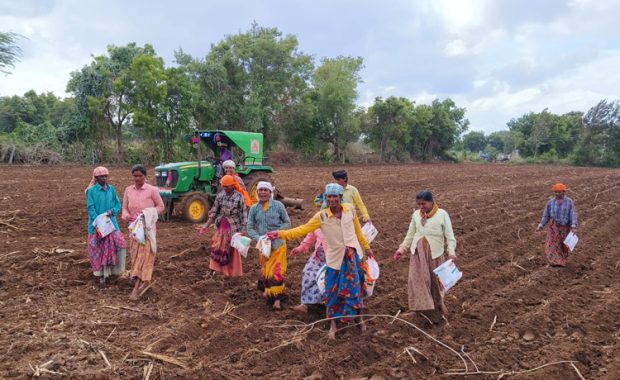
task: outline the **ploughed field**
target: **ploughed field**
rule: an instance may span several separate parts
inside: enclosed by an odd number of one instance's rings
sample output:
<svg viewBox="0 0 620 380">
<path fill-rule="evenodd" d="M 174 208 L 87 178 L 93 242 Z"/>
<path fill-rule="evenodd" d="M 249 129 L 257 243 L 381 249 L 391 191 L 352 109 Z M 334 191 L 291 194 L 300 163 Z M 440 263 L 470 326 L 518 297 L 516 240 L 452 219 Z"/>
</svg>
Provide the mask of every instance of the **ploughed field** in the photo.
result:
<svg viewBox="0 0 620 380">
<path fill-rule="evenodd" d="M 197 235 L 196 226 L 177 219 L 158 225 L 158 255 L 154 277 L 157 282 L 137 303 L 128 299 L 132 287 L 123 277 L 100 289 L 91 274 L 85 248 L 87 219 L 83 192 L 91 173 L 91 167 L 0 167 L 0 340 L 0 378 L 59 377 L 61 372 L 67 378 L 300 378 L 329 379 L 449 377 L 446 373 L 463 371 L 466 362 L 469 371 L 497 372 L 472 378 L 497 378 L 500 372 L 520 372 L 563 360 L 517 377 L 579 379 L 576 367 L 585 378 L 620 379 L 620 195 L 620 170 L 548 166 L 458 165 L 349 166 L 351 184 L 358 187 L 380 234 L 372 245 L 382 269 L 374 296 L 366 300 L 366 314 L 382 315 L 371 320 L 364 336 L 355 326 L 339 331 L 335 343 L 326 339 L 327 322 L 310 325 L 324 316 L 320 307 L 301 317 L 289 310 L 274 312 L 264 304 L 255 288 L 260 273 L 257 254 L 251 251 L 244 261 L 245 277 L 233 279 L 207 276 L 208 258 L 204 250 L 208 237 Z M 408 261 L 393 262 L 392 255 L 407 230 L 416 191 L 432 188 L 440 205 L 450 213 L 458 241 L 457 254 L 465 278 L 445 296 L 450 314 L 450 325 L 432 325 L 421 317 L 401 317 L 432 337 L 399 320 L 386 317 L 406 310 Z M 557 180 L 567 184 L 580 216 L 579 244 L 565 269 L 544 269 L 544 234 L 533 234 L 552 185 Z M 316 210 L 310 201 L 330 179 L 331 167 L 285 167 L 274 176 L 278 188 L 287 196 L 306 199 L 304 211 L 289 211 L 294 225 L 304 223 Z M 301 272 L 308 255 L 290 258 L 287 282 L 290 307 L 299 301 Z M 110 180 L 120 192 L 132 182 L 128 167 L 112 167 Z"/>
</svg>

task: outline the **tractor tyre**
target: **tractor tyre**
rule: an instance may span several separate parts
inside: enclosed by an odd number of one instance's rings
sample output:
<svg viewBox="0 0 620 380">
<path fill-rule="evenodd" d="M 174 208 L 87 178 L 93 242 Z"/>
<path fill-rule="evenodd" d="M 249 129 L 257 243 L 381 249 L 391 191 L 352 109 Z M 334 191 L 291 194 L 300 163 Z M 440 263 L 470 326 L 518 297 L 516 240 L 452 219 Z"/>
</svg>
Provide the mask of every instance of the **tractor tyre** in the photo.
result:
<svg viewBox="0 0 620 380">
<path fill-rule="evenodd" d="M 260 181 L 270 182 L 273 186 L 274 182 L 269 173 L 265 172 L 261 172 L 257 171 L 249 174 L 243 178 L 244 183 L 252 201 L 252 203 L 258 203 L 257 190 L 257 186 Z"/>
<path fill-rule="evenodd" d="M 207 219 L 208 215 L 211 205 L 211 203 L 207 195 L 202 193 L 193 193 L 186 196 L 183 203 L 183 213 L 186 220 L 193 223 L 204 223 Z"/>
</svg>

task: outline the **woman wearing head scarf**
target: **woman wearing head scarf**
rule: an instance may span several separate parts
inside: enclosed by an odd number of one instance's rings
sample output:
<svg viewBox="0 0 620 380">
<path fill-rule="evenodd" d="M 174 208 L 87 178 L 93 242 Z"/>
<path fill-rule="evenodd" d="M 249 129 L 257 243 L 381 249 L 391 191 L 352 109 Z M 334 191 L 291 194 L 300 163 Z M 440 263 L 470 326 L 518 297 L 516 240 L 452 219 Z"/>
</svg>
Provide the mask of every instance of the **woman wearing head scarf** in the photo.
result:
<svg viewBox="0 0 620 380">
<path fill-rule="evenodd" d="M 290 255 L 294 256 L 298 254 L 307 252 L 314 246 L 314 250 L 304 267 L 302 274 L 301 295 L 301 303 L 291 309 L 301 313 L 307 313 L 308 309 L 308 305 L 319 304 L 324 301 L 324 295 L 320 290 L 317 280 L 318 271 L 326 264 L 325 255 L 327 245 L 323 233 L 318 229 L 307 234 L 303 241 L 295 248 L 291 250 Z M 325 195 L 321 194 L 314 199 L 315 205 L 320 208 L 324 202 Z"/>
<path fill-rule="evenodd" d="M 411 311 L 440 311 L 443 318 L 447 319 L 447 309 L 444 303 L 444 291 L 436 278 L 433 270 L 450 258 L 456 260 L 456 243 L 450 218 L 447 212 L 439 207 L 430 191 L 426 190 L 419 193 L 416 197 L 417 209 L 413 213 L 406 237 L 394 255 L 394 259 L 398 260 L 407 252 L 411 252 L 410 259 L 408 282 L 408 303 Z M 447 256 L 444 252 L 447 241 Z"/>
<path fill-rule="evenodd" d="M 236 168 L 235 162 L 231 160 L 223 161 L 224 174 L 234 177 L 236 182 L 234 186 L 236 191 L 240 193 L 243 196 L 244 202 L 247 207 L 252 207 L 253 203 L 244 183 L 240 176 L 236 172 L 235 168 Z"/>
<path fill-rule="evenodd" d="M 273 187 L 270 182 L 260 181 L 257 186 L 257 194 L 259 202 L 250 209 L 248 216 L 247 231 L 249 236 L 253 239 L 257 241 L 269 231 L 285 229 L 290 227 L 290 220 L 285 207 L 282 203 L 272 198 Z M 286 275 L 287 267 L 287 250 L 286 243 L 281 240 L 275 240 L 271 242 L 271 251 L 268 258 L 259 253 L 259 259 L 261 270 L 261 277 L 258 281 L 258 289 L 266 299 L 268 304 L 272 305 L 275 310 L 281 309 L 281 302 L 285 297 L 285 286 L 284 279 Z"/>
<path fill-rule="evenodd" d="M 547 202 L 543 216 L 535 232 L 541 231 L 544 226 L 548 224 L 545 252 L 547 267 L 551 266 L 556 267 L 561 266 L 565 266 L 569 253 L 568 249 L 563 243 L 567 236 L 570 230 L 576 233 L 577 225 L 577 215 L 573 200 L 565 195 L 567 188 L 563 183 L 557 183 L 551 188 L 555 196 Z"/>
<path fill-rule="evenodd" d="M 119 275 L 125 271 L 126 247 L 124 237 L 115 218 L 122 207 L 116 191 L 114 187 L 108 183 L 109 173 L 106 167 L 98 167 L 94 169 L 91 182 L 85 191 L 88 216 L 88 230 L 87 249 L 92 270 L 95 276 L 100 277 L 100 283 L 105 283 L 106 278 L 112 274 Z M 95 220 L 102 214 L 106 214 L 115 230 L 104 237 L 94 224 Z"/>
<path fill-rule="evenodd" d="M 341 203 L 344 189 L 340 184 L 331 183 L 327 185 L 325 191 L 328 207 L 318 212 L 304 225 L 289 230 L 273 231 L 266 234 L 271 239 L 291 240 L 300 238 L 320 228 L 327 242 L 326 261 L 325 301 L 328 318 L 332 318 L 328 335 L 329 339 L 335 339 L 337 328 L 336 321 L 348 322 L 359 317 L 361 330 L 366 331 L 366 326 L 360 314 L 363 304 L 365 253 L 369 256 L 374 255 L 362 231 L 354 208 L 351 204 Z"/>
<path fill-rule="evenodd" d="M 135 282 L 134 288 L 130 296 L 132 300 L 138 299 L 148 288 L 151 283 L 157 249 L 156 238 L 156 223 L 158 215 L 164 211 L 164 204 L 159 192 L 158 188 L 147 183 L 147 170 L 143 165 L 137 164 L 130 169 L 135 183 L 127 187 L 124 192 L 123 203 L 122 219 L 132 224 L 140 217 L 147 235 L 143 244 L 134 238 L 130 238 L 129 248 L 131 260 L 131 277 Z"/>
<path fill-rule="evenodd" d="M 236 233 L 243 233 L 246 227 L 247 221 L 247 209 L 244 203 L 243 196 L 235 190 L 235 178 L 229 175 L 224 175 L 220 181 L 223 188 L 217 195 L 213 205 L 209 213 L 209 218 L 205 225 L 200 229 L 200 233 L 204 234 L 211 225 L 215 224 L 217 229 L 211 239 L 210 254 L 210 263 L 209 268 L 213 271 L 221 272 L 227 277 L 243 275 L 242 265 L 239 252 L 231 246 L 231 242 L 232 236 Z"/>
</svg>

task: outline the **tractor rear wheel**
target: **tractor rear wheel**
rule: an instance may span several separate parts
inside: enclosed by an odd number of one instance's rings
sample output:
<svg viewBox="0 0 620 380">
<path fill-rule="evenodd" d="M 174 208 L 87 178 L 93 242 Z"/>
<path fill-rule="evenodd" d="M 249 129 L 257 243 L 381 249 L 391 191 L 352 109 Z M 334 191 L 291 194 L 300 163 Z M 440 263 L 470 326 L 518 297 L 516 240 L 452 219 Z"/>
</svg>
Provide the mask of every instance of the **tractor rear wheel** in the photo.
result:
<svg viewBox="0 0 620 380">
<path fill-rule="evenodd" d="M 193 193 L 186 196 L 184 200 L 183 207 L 183 211 L 185 219 L 190 222 L 197 223 L 204 223 L 207 219 L 211 204 L 207 195 L 202 193 Z"/>
<path fill-rule="evenodd" d="M 273 180 L 269 174 L 270 173 L 257 171 L 258 172 L 253 172 L 243 178 L 244 183 L 248 192 L 253 203 L 258 203 L 257 190 L 257 186 L 259 182 L 263 181 L 271 183 L 273 186 Z"/>
</svg>

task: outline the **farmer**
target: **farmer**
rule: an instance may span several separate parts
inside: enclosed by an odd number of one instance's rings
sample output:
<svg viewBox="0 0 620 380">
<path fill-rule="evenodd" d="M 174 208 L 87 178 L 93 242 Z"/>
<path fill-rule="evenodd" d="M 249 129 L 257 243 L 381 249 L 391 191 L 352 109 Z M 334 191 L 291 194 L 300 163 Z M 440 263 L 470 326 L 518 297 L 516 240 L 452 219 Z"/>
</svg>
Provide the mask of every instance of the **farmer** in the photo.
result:
<svg viewBox="0 0 620 380">
<path fill-rule="evenodd" d="M 209 218 L 205 225 L 200 228 L 200 233 L 204 234 L 211 225 L 215 224 L 217 229 L 211 240 L 210 255 L 211 255 L 209 268 L 213 271 L 221 272 L 227 277 L 242 276 L 243 272 L 241 260 L 239 252 L 231 246 L 231 237 L 236 233 L 243 233 L 246 227 L 247 219 L 247 209 L 244 203 L 242 195 L 235 190 L 235 178 L 229 175 L 224 175 L 220 181 L 224 190 L 217 194 L 214 204 L 209 213 Z"/>
<path fill-rule="evenodd" d="M 290 219 L 287 213 L 285 206 L 279 201 L 272 199 L 273 188 L 270 182 L 262 181 L 257 184 L 257 194 L 259 202 L 250 209 L 248 216 L 247 230 L 250 237 L 257 241 L 269 231 L 285 229 L 290 227 Z M 287 269 L 287 250 L 286 243 L 281 240 L 273 240 L 271 243 L 271 252 L 268 258 L 262 254 L 259 254 L 259 260 L 261 268 L 261 277 L 258 281 L 258 289 L 266 299 L 268 304 L 273 306 L 273 309 L 281 310 L 281 302 L 284 298 L 285 286 L 284 279 Z"/>
<path fill-rule="evenodd" d="M 231 160 L 223 161 L 224 174 L 233 176 L 235 179 L 235 190 L 243 195 L 245 205 L 250 208 L 253 204 L 249 194 L 248 193 L 245 185 L 241 177 L 237 174 L 235 170 L 236 166 L 235 162 Z"/>
<path fill-rule="evenodd" d="M 364 222 L 371 222 L 367 209 L 363 201 L 357 188 L 349 184 L 348 183 L 348 174 L 346 170 L 338 170 L 331 173 L 336 182 L 342 186 L 344 190 L 342 201 L 342 203 L 349 203 L 354 205 L 359 211 L 360 219 Z"/>
<path fill-rule="evenodd" d="M 93 275 L 100 278 L 100 284 L 104 284 L 107 277 L 112 274 L 119 275 L 124 272 L 126 259 L 126 246 L 124 237 L 115 218 L 122 207 L 115 188 L 108 183 L 109 175 L 108 169 L 104 167 L 96 167 L 93 172 L 92 180 L 85 191 L 88 216 L 88 227 L 87 250 Z M 103 213 L 107 215 L 114 228 L 114 232 L 102 237 L 93 224 L 96 218 Z"/>
<path fill-rule="evenodd" d="M 326 264 L 325 256 L 326 246 L 325 238 L 320 228 L 307 234 L 303 241 L 295 248 L 290 252 L 290 256 L 294 256 L 298 254 L 308 252 L 313 245 L 314 250 L 304 267 L 302 274 L 301 295 L 301 303 L 291 309 L 297 312 L 307 313 L 308 309 L 308 305 L 319 304 L 323 302 L 324 295 L 320 290 L 317 280 L 318 271 Z M 324 202 L 324 195 L 321 194 L 314 199 L 315 205 L 320 208 Z"/>
<path fill-rule="evenodd" d="M 131 278 L 136 281 L 129 299 L 137 300 L 151 285 L 157 248 L 156 239 L 156 223 L 158 215 L 164 211 L 164 204 L 159 192 L 158 188 L 147 183 L 147 171 L 144 165 L 137 164 L 130 169 L 135 183 L 127 187 L 124 192 L 122 214 L 122 219 L 128 222 L 130 226 L 142 216 L 145 233 L 144 244 L 130 236 L 129 249 L 131 260 Z"/>
<path fill-rule="evenodd" d="M 565 266 L 569 253 L 568 249 L 563 243 L 570 231 L 576 232 L 577 226 L 577 215 L 573 200 L 565 195 L 567 188 L 563 183 L 558 183 L 552 186 L 554 197 L 547 202 L 543 216 L 535 231 L 540 232 L 544 226 L 548 224 L 545 250 L 545 254 L 547 263 L 546 267 L 561 267 Z"/>
<path fill-rule="evenodd" d="M 332 318 L 328 335 L 329 339 L 335 339 L 337 327 L 336 320 L 347 322 L 359 315 L 363 305 L 362 295 L 364 283 L 363 254 L 362 246 L 368 256 L 372 256 L 372 251 L 362 232 L 355 210 L 352 205 L 342 203 L 343 186 L 333 183 L 327 185 L 325 191 L 328 207 L 316 213 L 306 224 L 290 230 L 268 232 L 267 236 L 271 239 L 281 239 L 288 240 L 297 239 L 313 231 L 320 229 L 324 236 L 327 243 L 326 260 L 327 265 L 326 274 L 326 295 L 327 317 Z M 361 330 L 365 332 L 366 326 L 362 317 L 359 317 Z"/>
<path fill-rule="evenodd" d="M 417 194 L 416 199 L 418 210 L 414 211 L 406 236 L 394 256 L 394 260 L 398 260 L 407 252 L 411 252 L 408 279 L 408 299 L 409 309 L 414 312 L 421 311 L 439 311 L 443 319 L 447 321 L 447 311 L 444 301 L 444 291 L 432 271 L 448 259 L 456 260 L 456 240 L 454 236 L 451 221 L 447 212 L 439 207 L 430 191 L 426 190 Z M 447 241 L 447 256 L 444 252 Z"/>
</svg>

